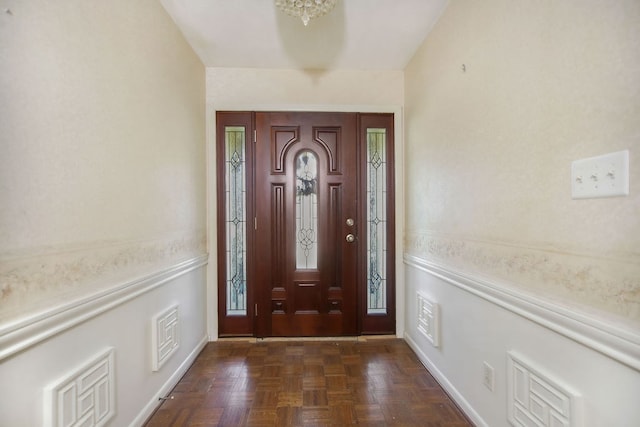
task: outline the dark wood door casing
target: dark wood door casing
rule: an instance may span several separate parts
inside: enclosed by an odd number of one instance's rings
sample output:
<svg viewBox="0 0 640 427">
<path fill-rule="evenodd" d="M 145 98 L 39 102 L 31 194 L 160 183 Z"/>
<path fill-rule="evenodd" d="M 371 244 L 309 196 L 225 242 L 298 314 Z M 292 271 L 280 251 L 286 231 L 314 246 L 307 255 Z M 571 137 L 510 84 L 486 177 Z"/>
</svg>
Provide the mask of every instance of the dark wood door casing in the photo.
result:
<svg viewBox="0 0 640 427">
<path fill-rule="evenodd" d="M 281 112 L 216 112 L 217 141 L 218 243 L 218 302 L 219 336 L 326 336 L 395 333 L 395 290 L 393 146 L 393 114 Z M 224 183 L 224 126 L 241 126 L 247 130 L 246 215 L 247 311 L 245 316 L 229 316 L 226 312 L 225 208 Z M 366 129 L 370 127 L 386 129 L 388 161 L 388 248 L 386 254 L 388 278 L 387 292 L 388 308 L 387 313 L 367 314 L 367 253 L 366 249 L 367 215 L 365 204 L 367 163 Z M 317 269 L 295 269 L 295 239 L 295 171 L 293 166 L 296 156 L 306 149 L 317 156 L 320 175 L 318 179 L 318 233 L 320 237 Z M 353 234 L 357 239 L 351 244 L 344 239 L 347 234 Z M 353 226 L 347 225 L 346 218 L 354 219 Z"/>
</svg>

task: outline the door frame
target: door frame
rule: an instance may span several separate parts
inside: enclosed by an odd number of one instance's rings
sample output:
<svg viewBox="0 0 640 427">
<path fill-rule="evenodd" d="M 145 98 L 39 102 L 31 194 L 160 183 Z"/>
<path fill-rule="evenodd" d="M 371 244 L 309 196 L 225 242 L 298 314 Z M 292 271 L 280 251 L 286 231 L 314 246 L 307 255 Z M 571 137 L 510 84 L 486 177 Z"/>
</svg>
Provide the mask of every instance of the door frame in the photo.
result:
<svg viewBox="0 0 640 427">
<path fill-rule="evenodd" d="M 282 112 L 291 111 L 384 113 L 394 113 L 394 172 L 395 204 L 394 208 L 395 218 L 395 290 L 396 336 L 400 338 L 404 336 L 405 324 L 405 287 L 403 261 L 404 247 L 404 143 L 403 110 L 401 106 L 341 105 L 250 105 L 213 105 L 207 104 L 206 138 L 207 200 L 207 229 L 209 260 L 207 268 L 206 319 L 208 339 L 215 342 L 218 338 L 218 258 L 217 241 L 218 237 L 217 222 L 217 165 L 216 150 L 217 127 L 216 116 L 217 111 L 278 111 Z"/>
</svg>

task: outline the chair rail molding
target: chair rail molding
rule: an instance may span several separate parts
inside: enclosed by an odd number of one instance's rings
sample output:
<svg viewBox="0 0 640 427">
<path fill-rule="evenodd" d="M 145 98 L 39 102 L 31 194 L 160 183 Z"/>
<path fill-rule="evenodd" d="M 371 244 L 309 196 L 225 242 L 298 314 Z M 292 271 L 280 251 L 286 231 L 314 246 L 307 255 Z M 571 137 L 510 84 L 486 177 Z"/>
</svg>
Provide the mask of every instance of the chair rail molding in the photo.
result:
<svg viewBox="0 0 640 427">
<path fill-rule="evenodd" d="M 117 285 L 111 288 L 77 300 L 0 325 L 0 361 L 28 348 L 50 337 L 60 333 L 131 300 L 189 272 L 207 265 L 209 257 L 206 253 L 178 262 L 156 272 Z"/>
<path fill-rule="evenodd" d="M 640 372 L 640 334 L 636 331 L 593 316 L 574 308 L 570 308 L 530 294 L 526 292 L 489 279 L 468 274 L 440 265 L 416 256 L 405 253 L 403 257 L 404 263 L 441 279 L 450 284 L 475 295 L 590 348 Z"/>
</svg>

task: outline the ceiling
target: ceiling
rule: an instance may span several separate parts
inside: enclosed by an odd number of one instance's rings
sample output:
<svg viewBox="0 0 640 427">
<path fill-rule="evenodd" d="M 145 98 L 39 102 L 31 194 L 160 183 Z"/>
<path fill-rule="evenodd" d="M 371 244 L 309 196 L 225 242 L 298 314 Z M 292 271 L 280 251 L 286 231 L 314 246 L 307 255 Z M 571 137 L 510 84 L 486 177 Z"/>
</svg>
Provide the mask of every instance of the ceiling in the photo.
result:
<svg viewBox="0 0 640 427">
<path fill-rule="evenodd" d="M 339 0 L 334 10 L 327 15 L 313 20 L 305 27 L 299 19 L 288 16 L 276 9 L 274 0 L 160 0 L 204 64 L 209 67 L 269 68 L 379 70 L 402 70 L 425 38 L 446 6 L 448 0 Z"/>
</svg>

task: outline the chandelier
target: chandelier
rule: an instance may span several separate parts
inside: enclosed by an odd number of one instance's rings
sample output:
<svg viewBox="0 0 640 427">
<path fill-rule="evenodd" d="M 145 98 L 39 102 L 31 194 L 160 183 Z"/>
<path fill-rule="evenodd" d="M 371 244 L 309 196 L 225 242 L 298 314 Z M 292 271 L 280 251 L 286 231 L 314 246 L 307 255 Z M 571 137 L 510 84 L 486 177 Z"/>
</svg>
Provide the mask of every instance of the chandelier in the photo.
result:
<svg viewBox="0 0 640 427">
<path fill-rule="evenodd" d="M 337 0 L 275 0 L 275 3 L 278 8 L 287 14 L 294 17 L 301 18 L 304 25 L 307 26 L 311 19 L 323 16 L 330 12 L 334 7 Z"/>
</svg>

